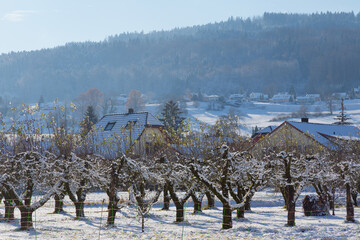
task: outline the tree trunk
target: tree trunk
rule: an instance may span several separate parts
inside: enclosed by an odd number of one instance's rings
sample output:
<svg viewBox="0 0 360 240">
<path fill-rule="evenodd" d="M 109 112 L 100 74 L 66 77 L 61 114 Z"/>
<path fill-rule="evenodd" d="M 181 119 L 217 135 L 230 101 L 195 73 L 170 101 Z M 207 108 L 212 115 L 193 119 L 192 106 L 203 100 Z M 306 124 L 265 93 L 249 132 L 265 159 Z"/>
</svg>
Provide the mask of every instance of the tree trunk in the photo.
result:
<svg viewBox="0 0 360 240">
<path fill-rule="evenodd" d="M 251 211 L 251 198 L 246 198 L 245 205 L 246 206 L 244 206 L 246 211 Z"/>
<path fill-rule="evenodd" d="M 64 213 L 63 206 L 64 205 L 63 200 L 65 196 L 64 194 L 56 194 L 54 195 L 55 203 L 55 208 L 53 213 L 56 214 Z"/>
<path fill-rule="evenodd" d="M 116 214 L 119 209 L 118 203 L 120 200 L 120 199 L 117 194 L 116 186 L 117 182 L 116 181 L 115 174 L 113 174 L 112 181 L 110 188 L 106 192 L 108 196 L 109 200 L 108 206 L 108 210 L 107 225 L 110 226 L 114 226 L 115 222 Z"/>
<path fill-rule="evenodd" d="M 176 206 L 176 222 L 183 222 L 184 220 L 184 203 L 177 203 Z"/>
<path fill-rule="evenodd" d="M 11 221 L 15 219 L 14 215 L 15 205 L 13 201 L 9 200 L 6 200 L 5 198 L 4 202 L 5 206 L 5 212 L 4 219 L 7 221 Z"/>
<path fill-rule="evenodd" d="M 332 210 L 332 215 L 335 216 L 335 188 L 333 188 L 332 191 L 332 196 L 331 197 L 333 206 L 331 207 L 333 207 Z"/>
<path fill-rule="evenodd" d="M 210 192 L 207 191 L 205 194 L 206 194 L 207 200 L 207 207 L 208 209 L 216 207 L 215 206 L 215 199 L 214 195 Z"/>
<path fill-rule="evenodd" d="M 357 197 L 358 194 L 357 191 L 353 191 L 352 193 L 352 197 L 354 205 L 355 206 L 357 207 L 358 206 Z"/>
<path fill-rule="evenodd" d="M 20 223 L 21 221 L 21 226 L 20 230 L 31 230 L 33 227 L 32 217 L 33 211 L 32 212 L 29 208 L 25 208 L 20 210 L 21 214 L 21 218 Z"/>
<path fill-rule="evenodd" d="M 290 226 L 295 226 L 295 201 L 294 197 L 295 193 L 295 190 L 293 186 L 287 186 L 287 190 L 288 200 L 287 202 L 288 206 L 288 221 L 287 225 Z"/>
<path fill-rule="evenodd" d="M 76 218 L 74 219 L 80 219 L 85 217 L 84 210 L 84 202 L 82 201 L 77 202 L 75 203 L 76 213 Z"/>
<path fill-rule="evenodd" d="M 196 213 L 202 212 L 202 202 L 201 200 L 203 199 L 199 200 L 196 196 L 192 195 L 191 196 L 194 203 L 194 214 L 198 214 Z"/>
<path fill-rule="evenodd" d="M 354 215 L 354 208 L 352 200 L 351 192 L 351 188 L 349 183 L 346 183 L 346 211 L 347 215 L 346 216 L 346 220 L 350 222 L 355 222 Z"/>
<path fill-rule="evenodd" d="M 119 200 L 115 195 L 115 197 L 111 196 L 109 196 L 108 212 L 107 223 L 108 226 L 114 226 L 115 222 L 116 214 L 119 209 L 117 204 Z"/>
<path fill-rule="evenodd" d="M 113 207 L 113 205 L 109 203 L 108 207 L 108 211 L 107 224 L 109 226 L 114 226 L 115 224 L 116 212 L 117 214 L 118 209 Z"/>
<path fill-rule="evenodd" d="M 243 207 L 238 209 L 237 210 L 237 217 L 238 219 L 243 218 L 245 218 L 244 214 L 245 216 L 245 207 Z"/>
<path fill-rule="evenodd" d="M 226 204 L 223 203 L 223 221 L 222 228 L 225 229 L 231 229 L 232 227 L 232 211 L 230 205 Z"/>
<path fill-rule="evenodd" d="M 288 212 L 289 210 L 289 203 L 288 205 L 289 198 L 286 187 L 282 187 L 281 186 L 280 191 L 283 197 L 285 203 L 284 207 Z"/>
<path fill-rule="evenodd" d="M 334 199 L 331 195 L 328 199 L 329 199 L 329 207 L 330 209 L 334 209 L 335 207 Z"/>
<path fill-rule="evenodd" d="M 163 193 L 163 206 L 162 210 L 169 210 L 170 202 L 171 199 L 167 188 L 165 185 Z"/>
<path fill-rule="evenodd" d="M 143 215 L 142 214 L 141 218 L 142 232 L 144 232 L 144 226 L 145 228 L 144 220 L 145 216 Z"/>
</svg>

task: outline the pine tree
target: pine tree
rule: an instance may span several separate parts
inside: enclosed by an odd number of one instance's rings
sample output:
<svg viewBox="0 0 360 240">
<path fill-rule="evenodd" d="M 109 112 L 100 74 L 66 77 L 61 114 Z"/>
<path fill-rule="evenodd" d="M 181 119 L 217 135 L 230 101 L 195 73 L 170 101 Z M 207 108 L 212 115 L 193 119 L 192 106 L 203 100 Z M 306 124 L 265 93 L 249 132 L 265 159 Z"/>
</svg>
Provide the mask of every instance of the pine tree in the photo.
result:
<svg viewBox="0 0 360 240">
<path fill-rule="evenodd" d="M 344 104 L 344 100 L 342 97 L 341 102 L 341 106 L 339 115 L 338 115 L 333 119 L 338 120 L 333 124 L 342 125 L 348 125 L 353 123 L 347 121 L 352 118 L 349 118 L 346 114 Z"/>
<path fill-rule="evenodd" d="M 42 105 L 43 103 L 44 105 L 44 97 L 41 95 L 38 102 L 38 105 L 41 109 Z"/>
<path fill-rule="evenodd" d="M 185 118 L 181 116 L 182 112 L 179 107 L 177 103 L 172 100 L 171 100 L 167 102 L 166 102 L 161 114 L 162 114 L 163 118 L 159 120 L 162 121 L 168 131 L 173 131 L 177 133 L 181 127 L 182 123 L 183 122 Z"/>
<path fill-rule="evenodd" d="M 293 85 L 291 85 L 289 89 L 289 93 L 292 97 L 292 101 L 295 101 L 297 97 L 297 95 L 295 89 Z"/>
<path fill-rule="evenodd" d="M 88 106 L 83 118 L 80 124 L 81 127 L 80 132 L 82 137 L 85 137 L 91 129 L 93 125 L 95 125 L 98 121 L 98 117 L 93 106 L 91 105 L 89 106 Z"/>
</svg>

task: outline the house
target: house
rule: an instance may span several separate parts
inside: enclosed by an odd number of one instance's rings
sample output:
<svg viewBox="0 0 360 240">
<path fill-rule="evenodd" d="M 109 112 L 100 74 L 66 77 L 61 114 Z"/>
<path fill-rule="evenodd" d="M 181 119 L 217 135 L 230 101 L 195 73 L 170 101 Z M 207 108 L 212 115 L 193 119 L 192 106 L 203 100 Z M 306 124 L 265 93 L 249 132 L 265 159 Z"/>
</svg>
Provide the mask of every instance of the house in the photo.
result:
<svg viewBox="0 0 360 240">
<path fill-rule="evenodd" d="M 219 95 L 204 95 L 205 102 L 206 101 L 212 102 L 219 101 L 220 97 Z"/>
<path fill-rule="evenodd" d="M 257 92 L 254 92 L 250 93 L 249 97 L 251 101 L 267 101 L 269 97 L 267 96 L 269 95 Z"/>
<path fill-rule="evenodd" d="M 355 98 L 360 98 L 360 85 L 359 87 L 353 88 L 352 91 L 352 97 Z"/>
<path fill-rule="evenodd" d="M 279 94 L 275 94 L 270 100 L 271 102 L 276 103 L 283 103 L 290 102 L 292 97 L 290 94 L 286 93 L 277 93 Z"/>
<path fill-rule="evenodd" d="M 356 127 L 349 125 L 322 124 L 318 123 L 309 123 L 307 118 L 303 118 L 301 122 L 289 121 L 285 121 L 278 127 L 261 139 L 253 144 L 249 151 L 256 156 L 261 157 L 265 154 L 264 149 L 269 149 L 289 151 L 295 150 L 308 153 L 310 154 L 319 152 L 326 150 L 335 150 L 339 149 L 339 144 L 344 141 L 355 140 L 360 140 L 360 129 Z"/>
<path fill-rule="evenodd" d="M 118 146 L 119 151 L 123 152 L 130 151 L 137 155 L 142 155 L 149 154 L 161 145 L 165 139 L 166 134 L 163 129 L 164 125 L 158 119 L 148 112 L 135 112 L 130 108 L 127 113 L 115 114 L 110 114 L 103 116 L 95 126 L 97 140 L 98 144 L 97 149 L 101 152 L 105 151 L 103 143 L 111 142 Z"/>
<path fill-rule="evenodd" d="M 242 94 L 232 94 L 229 96 L 229 100 L 233 100 L 240 101 L 240 102 L 244 99 L 244 95 Z"/>
<path fill-rule="evenodd" d="M 314 101 L 311 97 L 307 96 L 299 96 L 296 98 L 296 102 L 299 104 L 310 104 L 314 103 Z"/>
<path fill-rule="evenodd" d="M 306 94 L 306 96 L 312 99 L 313 99 L 314 103 L 315 102 L 321 101 L 321 97 L 320 94 Z"/>
<path fill-rule="evenodd" d="M 300 104 L 311 104 L 313 103 L 321 100 L 320 95 L 321 94 L 307 94 L 304 96 L 299 96 L 296 98 L 296 102 Z"/>
<path fill-rule="evenodd" d="M 244 95 L 242 94 L 232 94 L 228 97 L 230 98 L 226 101 L 226 104 L 232 106 L 236 106 L 236 107 L 240 106 L 244 98 Z"/>
<path fill-rule="evenodd" d="M 349 95 L 345 92 L 340 92 L 338 93 L 333 93 L 332 96 L 335 100 L 346 99 L 344 100 L 350 99 Z"/>
<path fill-rule="evenodd" d="M 252 138 L 252 142 L 255 143 L 274 130 L 277 126 L 268 126 L 254 132 L 251 138 Z"/>
</svg>

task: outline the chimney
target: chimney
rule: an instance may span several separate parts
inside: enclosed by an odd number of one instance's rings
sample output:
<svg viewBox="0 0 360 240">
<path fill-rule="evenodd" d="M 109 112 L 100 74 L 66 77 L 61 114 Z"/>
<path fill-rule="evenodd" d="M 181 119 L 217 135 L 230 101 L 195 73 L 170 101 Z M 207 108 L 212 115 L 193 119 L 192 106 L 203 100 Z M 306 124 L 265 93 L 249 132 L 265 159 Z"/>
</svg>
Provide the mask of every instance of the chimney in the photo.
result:
<svg viewBox="0 0 360 240">
<path fill-rule="evenodd" d="M 134 113 L 134 109 L 133 108 L 129 108 L 128 110 L 128 114 L 133 114 Z"/>
<path fill-rule="evenodd" d="M 306 123 L 310 122 L 309 121 L 309 118 L 305 117 L 303 117 L 302 119 L 301 117 L 301 122 Z"/>
</svg>

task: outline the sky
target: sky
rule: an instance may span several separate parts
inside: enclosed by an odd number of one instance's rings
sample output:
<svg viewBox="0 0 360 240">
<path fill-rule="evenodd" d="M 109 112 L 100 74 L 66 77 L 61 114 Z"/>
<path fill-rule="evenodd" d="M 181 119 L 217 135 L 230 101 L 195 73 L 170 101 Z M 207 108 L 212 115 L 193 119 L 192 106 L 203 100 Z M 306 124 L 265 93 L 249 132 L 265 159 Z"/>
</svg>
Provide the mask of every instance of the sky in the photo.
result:
<svg viewBox="0 0 360 240">
<path fill-rule="evenodd" d="M 360 0 L 250 0 L 116 0 L 0 0 L 0 53 L 35 50 L 45 48 L 50 48 L 63 45 L 68 42 L 100 41 L 109 36 L 126 32 L 148 32 L 156 30 L 168 30 L 178 27 L 183 27 L 225 21 L 231 16 L 244 18 L 257 16 L 261 16 L 265 12 L 299 13 L 334 12 L 360 12 Z"/>
</svg>

